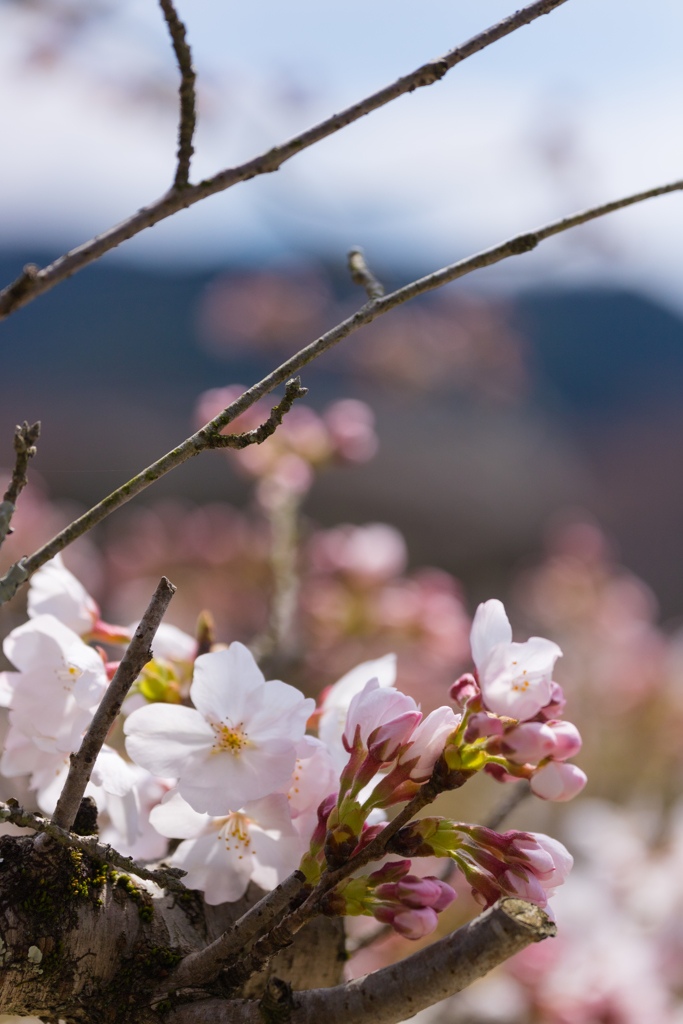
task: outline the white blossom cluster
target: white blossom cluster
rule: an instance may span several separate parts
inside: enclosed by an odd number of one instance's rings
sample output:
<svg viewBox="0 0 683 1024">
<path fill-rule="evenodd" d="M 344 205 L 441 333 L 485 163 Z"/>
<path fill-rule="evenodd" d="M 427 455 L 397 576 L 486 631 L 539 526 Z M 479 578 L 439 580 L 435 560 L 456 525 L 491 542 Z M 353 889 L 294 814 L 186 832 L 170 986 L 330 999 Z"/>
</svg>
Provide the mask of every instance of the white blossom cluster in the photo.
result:
<svg viewBox="0 0 683 1024">
<path fill-rule="evenodd" d="M 209 905 L 240 899 L 251 880 L 269 890 L 300 865 L 320 824 L 318 809 L 342 788 L 354 734 L 359 751 L 368 741 L 379 766 L 397 757 L 398 783 L 413 788 L 427 777 L 462 718 L 445 706 L 424 718 L 414 701 L 395 690 L 396 660 L 393 654 L 357 666 L 323 694 L 318 708 L 297 689 L 279 680 L 266 680 L 249 650 L 238 641 L 195 658 L 196 641 L 173 626 L 162 625 L 155 638 L 152 674 L 157 690 L 137 684 L 124 706 L 125 754 L 105 744 L 98 757 L 86 793 L 97 802 L 103 839 L 124 853 L 152 861 L 167 854 L 167 839 L 181 840 L 168 860 L 188 873 L 183 881 L 191 888 L 202 890 Z M 70 753 L 77 750 L 115 668 L 95 642 L 125 643 L 135 627 L 120 628 L 101 622 L 99 608 L 58 556 L 33 576 L 29 593 L 27 622 L 9 633 L 3 651 L 16 670 L 0 674 L 0 703 L 9 708 L 10 725 L 0 766 L 5 777 L 28 775 L 40 810 L 52 814 L 66 776 Z M 537 651 L 524 695 L 537 688 L 541 706 L 550 692 L 550 673 L 559 649 L 553 646 L 542 667 Z M 504 653 L 495 696 L 504 702 L 505 685 L 517 691 L 519 681 L 508 665 L 509 637 L 485 636 L 490 647 Z M 379 828 L 385 816 L 380 801 L 368 798 L 388 778 L 378 771 L 361 796 L 373 808 L 364 826 Z M 482 660 L 482 627 L 481 616 L 473 635 L 475 662 Z M 192 678 L 186 689 L 165 687 L 159 680 L 183 677 Z M 307 728 L 317 728 L 318 737 L 307 734 Z M 167 695 L 149 699 L 152 692 Z"/>
</svg>

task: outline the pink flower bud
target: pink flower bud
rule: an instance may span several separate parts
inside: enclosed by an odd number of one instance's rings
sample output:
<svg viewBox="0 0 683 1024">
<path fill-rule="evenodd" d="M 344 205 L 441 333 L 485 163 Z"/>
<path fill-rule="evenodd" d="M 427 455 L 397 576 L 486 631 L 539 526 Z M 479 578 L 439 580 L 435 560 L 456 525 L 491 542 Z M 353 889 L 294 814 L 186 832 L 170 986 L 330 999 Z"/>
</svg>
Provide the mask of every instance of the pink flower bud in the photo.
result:
<svg viewBox="0 0 683 1024">
<path fill-rule="evenodd" d="M 412 909 L 419 909 L 425 907 L 431 907 L 441 896 L 440 888 L 431 881 L 412 875 L 407 875 L 396 884 L 396 898 L 403 904 Z"/>
<path fill-rule="evenodd" d="M 551 693 L 550 702 L 542 708 L 538 714 L 547 720 L 557 719 L 562 713 L 566 704 L 566 700 L 561 685 L 554 681 L 551 684 Z"/>
<path fill-rule="evenodd" d="M 353 697 L 349 706 L 343 738 L 346 749 L 351 750 L 357 738 L 364 748 L 370 739 L 374 743 L 376 730 L 383 726 L 392 725 L 398 719 L 405 720 L 406 714 L 417 713 L 421 720 L 421 715 L 414 700 L 392 687 L 380 687 L 378 680 L 374 678 L 369 681 L 362 690 Z M 415 729 L 415 721 L 410 719 L 410 733 Z"/>
<path fill-rule="evenodd" d="M 504 732 L 504 728 L 502 723 L 496 716 L 491 716 L 485 712 L 479 712 L 471 716 L 468 722 L 464 738 L 467 743 L 471 743 L 480 738 L 491 736 L 502 736 Z"/>
<path fill-rule="evenodd" d="M 369 882 L 374 885 L 384 884 L 398 881 L 408 874 L 412 865 L 410 860 L 404 859 L 405 860 L 387 862 L 380 868 L 368 876 Z"/>
<path fill-rule="evenodd" d="M 564 761 L 571 757 L 575 756 L 580 750 L 582 746 L 582 738 L 576 726 L 569 722 L 565 721 L 549 721 L 548 726 L 553 732 L 555 736 L 556 745 L 552 755 L 553 759 L 559 761 Z"/>
<path fill-rule="evenodd" d="M 436 900 L 431 903 L 431 907 L 438 913 L 442 912 L 445 909 L 457 898 L 457 893 L 450 885 L 434 876 L 426 876 L 424 881 L 429 881 L 439 886 L 440 893 Z"/>
<path fill-rule="evenodd" d="M 438 922 L 437 914 L 431 907 L 430 908 L 416 909 L 405 910 L 395 914 L 392 923 L 394 930 L 404 937 L 413 940 L 417 940 L 430 934 L 436 929 Z"/>
<path fill-rule="evenodd" d="M 418 710 L 405 712 L 394 719 L 376 728 L 368 739 L 368 752 L 379 762 L 388 763 L 396 758 L 400 750 L 409 740 L 421 720 L 422 716 Z"/>
<path fill-rule="evenodd" d="M 461 710 L 464 709 L 467 700 L 479 694 L 480 690 L 478 685 L 473 675 L 468 672 L 457 679 L 452 685 L 449 691 L 449 697 Z"/>
<path fill-rule="evenodd" d="M 543 886 L 540 881 L 533 872 L 529 871 L 526 878 L 512 872 L 507 872 L 501 880 L 508 893 L 530 901 L 542 907 L 547 904 L 547 895 Z"/>
<path fill-rule="evenodd" d="M 514 728 L 505 734 L 502 750 L 514 764 L 536 764 L 545 757 L 553 755 L 556 747 L 556 734 L 547 724 L 538 722 L 526 722 Z"/>
<path fill-rule="evenodd" d="M 587 781 L 587 777 L 583 771 L 575 765 L 562 762 L 550 762 L 535 773 L 532 778 L 530 784 L 533 793 L 543 799 L 554 801 L 568 801 L 578 794 L 583 788 Z"/>
</svg>

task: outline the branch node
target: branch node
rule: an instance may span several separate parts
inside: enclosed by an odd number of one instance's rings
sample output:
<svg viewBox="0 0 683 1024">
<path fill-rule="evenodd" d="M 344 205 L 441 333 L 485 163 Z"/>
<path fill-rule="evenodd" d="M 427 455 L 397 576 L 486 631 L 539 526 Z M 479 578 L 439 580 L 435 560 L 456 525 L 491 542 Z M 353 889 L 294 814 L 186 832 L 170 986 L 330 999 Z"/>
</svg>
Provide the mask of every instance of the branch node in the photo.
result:
<svg viewBox="0 0 683 1024">
<path fill-rule="evenodd" d="M 289 1024 L 294 1008 L 294 1004 L 291 985 L 287 982 L 272 975 L 269 979 L 259 1005 L 259 1015 L 265 1024 Z"/>
<path fill-rule="evenodd" d="M 348 266 L 353 282 L 358 285 L 365 288 L 369 298 L 372 300 L 376 300 L 380 298 L 385 294 L 385 290 L 382 284 L 375 276 L 369 268 L 366 262 L 363 249 L 357 245 L 349 251 L 348 258 Z"/>
<path fill-rule="evenodd" d="M 10 522 L 15 510 L 17 498 L 28 482 L 27 471 L 29 461 L 36 453 L 35 444 L 39 437 L 41 427 L 40 420 L 30 426 L 26 420 L 22 425 L 16 425 L 13 444 L 16 455 L 15 464 L 9 485 L 0 504 L 0 546 L 4 541 L 5 537 L 12 532 Z"/>
</svg>

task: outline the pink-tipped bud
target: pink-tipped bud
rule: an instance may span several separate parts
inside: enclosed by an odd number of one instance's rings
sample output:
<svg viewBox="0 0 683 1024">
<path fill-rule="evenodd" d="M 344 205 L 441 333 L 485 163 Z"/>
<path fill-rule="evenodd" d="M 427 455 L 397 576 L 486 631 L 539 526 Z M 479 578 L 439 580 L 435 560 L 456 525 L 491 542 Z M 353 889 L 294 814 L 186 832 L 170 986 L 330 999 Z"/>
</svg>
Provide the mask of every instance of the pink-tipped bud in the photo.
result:
<svg viewBox="0 0 683 1024">
<path fill-rule="evenodd" d="M 571 757 L 575 756 L 580 750 L 582 746 L 582 738 L 576 726 L 569 722 L 565 721 L 549 721 L 548 726 L 553 732 L 555 736 L 556 745 L 552 755 L 553 759 L 559 761 L 564 761 Z"/>
<path fill-rule="evenodd" d="M 504 732 L 504 727 L 502 723 L 496 716 L 491 716 L 484 711 L 473 714 L 469 719 L 465 733 L 465 742 L 471 743 L 480 738 L 492 736 L 502 736 Z"/>
<path fill-rule="evenodd" d="M 436 929 L 438 922 L 437 913 L 431 908 L 405 910 L 395 914 L 392 923 L 394 930 L 407 939 L 418 940 L 430 934 Z"/>
<path fill-rule="evenodd" d="M 370 755 L 379 762 L 389 763 L 397 757 L 402 747 L 408 742 L 422 718 L 421 712 L 416 710 L 406 712 L 394 719 L 378 727 L 368 738 L 368 750 Z"/>
<path fill-rule="evenodd" d="M 450 885 L 434 876 L 426 876 L 424 880 L 432 882 L 439 887 L 440 893 L 437 899 L 431 903 L 431 907 L 438 913 L 446 909 L 457 897 L 457 893 Z"/>
<path fill-rule="evenodd" d="M 555 732 L 546 723 L 536 722 L 525 722 L 506 733 L 502 745 L 502 749 L 512 763 L 523 764 L 536 764 L 544 758 L 549 756 L 554 755 L 557 743 Z"/>
<path fill-rule="evenodd" d="M 584 787 L 587 781 L 587 777 L 583 771 L 575 765 L 553 761 L 542 767 L 533 775 L 530 784 L 533 793 L 543 799 L 553 801 L 568 801 L 578 794 Z"/>
<path fill-rule="evenodd" d="M 566 699 L 561 685 L 554 681 L 551 684 L 551 698 L 549 703 L 540 710 L 539 714 L 543 719 L 548 720 L 556 719 L 562 714 L 566 704 Z"/>
<path fill-rule="evenodd" d="M 467 673 L 458 678 L 451 686 L 449 692 L 449 697 L 457 707 L 463 710 L 468 700 L 480 694 L 480 689 L 474 677 L 471 673 Z"/>
<path fill-rule="evenodd" d="M 396 884 L 396 898 L 404 905 L 412 909 L 419 909 L 425 907 L 432 907 L 441 895 L 440 887 L 431 881 L 412 875 L 407 875 Z"/>
<path fill-rule="evenodd" d="M 398 881 L 408 874 L 412 865 L 410 860 L 404 859 L 405 860 L 387 862 L 380 868 L 368 876 L 368 880 L 371 885 L 375 885 L 386 884 Z"/>
<path fill-rule="evenodd" d="M 512 872 L 508 872 L 501 878 L 501 883 L 509 894 L 522 898 L 543 907 L 547 904 L 547 894 L 540 881 L 532 871 L 526 873 L 526 878 Z"/>
</svg>

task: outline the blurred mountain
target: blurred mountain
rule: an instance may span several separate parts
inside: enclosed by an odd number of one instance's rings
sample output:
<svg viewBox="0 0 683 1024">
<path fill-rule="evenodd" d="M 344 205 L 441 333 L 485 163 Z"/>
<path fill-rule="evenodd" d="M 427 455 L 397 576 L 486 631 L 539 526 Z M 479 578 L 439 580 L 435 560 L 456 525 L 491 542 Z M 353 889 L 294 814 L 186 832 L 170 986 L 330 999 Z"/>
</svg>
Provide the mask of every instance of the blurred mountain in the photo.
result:
<svg viewBox="0 0 683 1024">
<path fill-rule="evenodd" d="M 615 290 L 526 293 L 504 309 L 510 335 L 501 349 L 495 343 L 507 331 L 498 312 L 482 326 L 481 299 L 469 306 L 417 304 L 410 314 L 396 311 L 360 334 L 303 374 L 317 408 L 336 397 L 354 395 L 370 402 L 377 414 L 381 451 L 371 464 L 326 474 L 316 486 L 306 509 L 319 522 L 387 520 L 406 532 L 414 562 L 442 565 L 462 577 L 475 597 L 504 589 L 512 569 L 537 551 L 549 516 L 576 504 L 594 513 L 616 537 L 626 562 L 653 586 L 669 615 L 683 611 L 683 438 L 683 319 L 644 296 Z M 87 269 L 0 324 L 4 389 L 0 413 L 0 463 L 10 463 L 13 424 L 25 418 L 43 420 L 43 435 L 35 465 L 52 495 L 92 503 L 175 445 L 192 430 L 195 399 L 206 388 L 259 379 L 290 352 L 315 337 L 318 322 L 301 324 L 293 311 L 286 331 L 268 321 L 263 338 L 227 331 L 225 344 L 206 343 L 206 304 L 221 283 L 221 323 L 237 323 L 245 294 L 263 320 L 268 293 L 257 290 L 236 270 L 196 273 L 169 273 L 107 261 Z M 195 501 L 222 500 L 242 504 L 248 499 L 248 485 L 232 472 L 222 453 L 205 453 L 157 483 L 149 496 L 182 495 Z M 326 274 L 330 294 L 318 311 L 322 329 L 353 301 L 349 285 Z M 527 385 L 488 393 L 480 382 L 494 363 L 500 380 L 520 378 L 514 348 L 518 347 Z M 41 262 L 36 252 L 0 256 L 0 280 L 11 281 L 27 261 Z M 417 383 L 420 350 L 420 339 L 431 346 L 432 373 Z M 488 362 L 471 369 L 485 348 Z"/>
</svg>

